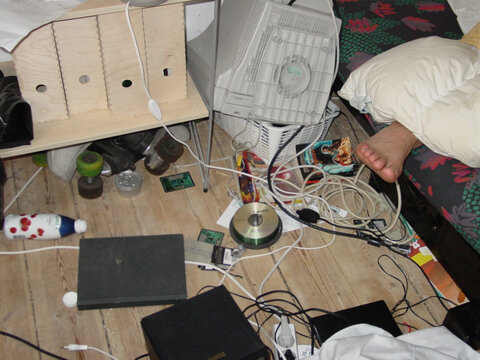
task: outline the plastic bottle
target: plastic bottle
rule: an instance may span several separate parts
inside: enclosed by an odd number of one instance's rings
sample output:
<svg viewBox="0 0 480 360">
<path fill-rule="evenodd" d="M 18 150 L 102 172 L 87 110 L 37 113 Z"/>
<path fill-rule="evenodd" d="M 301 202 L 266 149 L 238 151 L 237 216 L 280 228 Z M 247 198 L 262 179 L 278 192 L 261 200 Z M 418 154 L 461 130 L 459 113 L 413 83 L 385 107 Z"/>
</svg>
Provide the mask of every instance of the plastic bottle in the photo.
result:
<svg viewBox="0 0 480 360">
<path fill-rule="evenodd" d="M 75 220 L 62 215 L 52 214 L 34 214 L 28 215 L 22 214 L 20 215 L 8 215 L 5 217 L 3 230 L 6 238 L 12 240 L 21 240 L 25 239 L 46 240 L 55 239 L 75 233 L 81 233 L 85 232 L 87 228 L 87 224 L 85 220 Z"/>
</svg>

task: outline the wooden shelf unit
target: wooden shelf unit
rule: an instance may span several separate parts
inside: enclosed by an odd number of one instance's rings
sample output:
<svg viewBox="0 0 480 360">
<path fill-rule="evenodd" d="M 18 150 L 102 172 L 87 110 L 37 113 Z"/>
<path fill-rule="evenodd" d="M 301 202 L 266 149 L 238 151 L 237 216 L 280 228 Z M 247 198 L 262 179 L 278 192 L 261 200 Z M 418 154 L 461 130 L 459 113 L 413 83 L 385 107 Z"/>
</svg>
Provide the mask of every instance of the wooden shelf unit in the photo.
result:
<svg viewBox="0 0 480 360">
<path fill-rule="evenodd" d="M 34 138 L 30 145 L 0 150 L 0 157 L 4 158 L 28 154 L 41 151 L 83 143 L 114 136 L 160 127 L 161 125 L 147 110 L 147 98 L 142 89 L 137 91 L 135 99 L 124 98 L 130 108 L 124 113 L 117 110 L 114 114 L 107 104 L 100 108 L 85 112 L 69 113 L 66 117 L 47 119 L 33 119 L 34 129 Z M 182 63 L 184 74 L 180 79 L 179 89 L 172 89 L 178 93 L 169 100 L 168 95 L 164 96 L 172 86 L 164 91 L 162 87 L 152 82 L 152 96 L 159 101 L 165 126 L 208 117 L 208 111 L 203 102 L 197 89 L 187 72 L 185 67 Z M 86 17 L 109 14 L 125 10 L 125 5 L 118 0 L 89 0 L 60 19 L 65 21 L 74 20 Z M 22 87 L 35 85 L 35 79 L 30 81 L 27 76 L 20 77 L 16 63 L 17 73 Z M 165 5 L 186 2 L 179 0 L 169 0 Z M 76 101 L 77 108 L 81 107 L 81 97 Z M 133 68 L 134 60 L 130 59 L 130 68 Z M 178 65 L 178 60 L 174 61 L 173 67 Z M 171 53 L 165 57 L 173 57 Z M 184 63 L 186 59 L 181 59 Z M 178 44 L 174 45 L 178 48 Z"/>
<path fill-rule="evenodd" d="M 113 119 L 109 110 L 99 112 L 93 112 L 81 115 L 73 116 L 66 120 L 57 120 L 34 124 L 34 138 L 29 145 L 0 150 L 0 158 L 5 158 L 29 154 L 46 150 L 68 146 L 139 131 L 160 127 L 161 125 L 152 115 L 147 114 L 119 119 Z M 195 86 L 189 76 L 188 87 L 188 97 L 182 100 L 160 104 L 163 116 L 163 121 L 166 126 L 208 117 L 208 112 Z"/>
</svg>

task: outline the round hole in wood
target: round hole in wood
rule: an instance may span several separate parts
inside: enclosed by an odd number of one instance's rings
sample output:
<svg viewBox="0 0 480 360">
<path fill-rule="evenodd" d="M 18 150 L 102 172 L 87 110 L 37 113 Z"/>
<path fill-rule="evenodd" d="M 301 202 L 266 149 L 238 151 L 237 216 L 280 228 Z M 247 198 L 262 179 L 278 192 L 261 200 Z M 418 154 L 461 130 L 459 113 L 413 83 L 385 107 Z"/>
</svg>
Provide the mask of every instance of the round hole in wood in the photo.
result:
<svg viewBox="0 0 480 360">
<path fill-rule="evenodd" d="M 132 81 L 127 79 L 123 81 L 122 82 L 122 86 L 126 88 L 130 87 L 131 85 L 132 87 Z"/>
<path fill-rule="evenodd" d="M 89 76 L 87 75 L 81 75 L 79 78 L 79 82 L 82 84 L 87 84 L 90 80 Z"/>
<path fill-rule="evenodd" d="M 36 86 L 36 91 L 40 93 L 46 92 L 47 90 L 47 86 L 43 84 L 40 84 Z"/>
<path fill-rule="evenodd" d="M 163 75 L 166 76 L 170 76 L 172 74 L 172 70 L 170 68 L 167 68 L 163 69 Z"/>
</svg>

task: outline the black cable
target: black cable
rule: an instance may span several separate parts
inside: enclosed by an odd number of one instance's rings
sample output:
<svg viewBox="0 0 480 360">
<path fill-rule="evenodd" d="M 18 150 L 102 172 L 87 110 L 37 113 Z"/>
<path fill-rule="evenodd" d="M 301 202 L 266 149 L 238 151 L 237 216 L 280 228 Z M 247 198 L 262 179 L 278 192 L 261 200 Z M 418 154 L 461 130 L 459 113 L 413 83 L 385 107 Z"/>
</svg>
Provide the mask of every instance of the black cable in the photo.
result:
<svg viewBox="0 0 480 360">
<path fill-rule="evenodd" d="M 398 306 L 404 302 L 409 306 L 409 302 L 407 298 L 408 290 L 408 279 L 405 273 L 393 259 L 389 256 L 384 254 L 384 255 L 379 256 L 377 259 L 377 263 L 381 270 L 386 274 L 401 284 L 403 291 L 403 297 L 399 300 L 397 302 L 394 306 L 391 311 L 392 315 L 392 317 L 396 311 L 397 313 Z M 394 264 L 404 277 L 405 281 L 405 283 L 397 277 L 390 273 L 386 271 L 382 264 L 381 263 L 381 259 L 384 257 L 388 258 L 393 264 Z M 400 315 L 404 315 L 408 310 L 402 314 Z"/>
<path fill-rule="evenodd" d="M 432 295 L 425 298 L 413 304 L 409 304 L 409 308 L 417 306 L 431 299 L 436 298 L 439 296 L 437 295 Z M 407 307 L 402 307 L 404 308 L 397 308 L 396 311 L 403 311 L 407 309 L 408 311 Z M 402 315 L 405 313 L 401 314 Z M 396 315 L 399 316 L 401 315 Z"/>
<path fill-rule="evenodd" d="M 24 339 L 12 334 L 0 330 L 0 335 L 6 336 L 23 343 L 44 354 L 59 360 L 69 360 L 67 359 L 62 357 L 54 354 L 45 350 L 34 344 Z"/>
<path fill-rule="evenodd" d="M 212 289 L 216 287 L 212 285 L 207 285 L 205 286 L 204 286 L 198 290 L 196 295 L 198 296 L 200 294 L 205 290 L 208 288 L 212 288 Z"/>
<path fill-rule="evenodd" d="M 444 303 L 444 301 L 446 301 L 456 306 L 458 305 L 455 302 L 448 299 L 443 296 L 439 296 L 436 289 L 434 285 L 425 272 L 422 267 L 411 258 L 408 256 L 403 254 L 399 254 L 399 255 L 404 257 L 414 264 L 422 273 L 428 282 L 433 291 L 436 295 L 434 295 L 438 300 L 444 309 L 447 311 L 449 310 Z"/>
<path fill-rule="evenodd" d="M 257 305 L 255 306 L 263 305 L 269 302 L 283 302 L 288 304 L 297 309 L 295 310 L 303 309 L 298 299 L 294 294 L 289 291 L 281 290 L 273 290 L 268 292 L 267 292 L 260 295 L 255 298 L 253 306 Z M 269 296 L 273 294 L 280 294 L 278 293 L 285 294 L 286 294 L 292 297 L 296 302 L 297 303 L 292 303 L 291 301 L 284 299 L 273 299 L 261 301 L 259 299 Z M 280 316 L 288 313 L 290 313 L 286 311 L 282 309 L 280 309 L 284 311 L 280 311 L 275 313 Z M 273 306 L 276 307 L 278 306 Z"/>
<path fill-rule="evenodd" d="M 311 339 L 311 351 L 312 355 L 314 350 L 316 341 L 321 348 L 322 342 L 318 331 L 312 322 L 312 318 L 309 313 L 314 312 L 318 312 L 336 317 L 342 320 L 347 327 L 352 323 L 345 317 L 334 312 L 319 308 L 303 308 L 297 296 L 290 291 L 284 290 L 273 290 L 262 294 L 253 299 L 236 293 L 230 292 L 233 295 L 254 302 L 242 310 L 247 319 L 254 317 L 258 327 L 257 332 L 260 336 L 260 329 L 275 315 L 279 316 L 284 315 L 304 326 L 311 331 L 309 336 L 296 331 L 296 335 Z M 286 294 L 290 296 L 294 299 L 294 302 L 281 298 L 270 299 L 261 301 L 261 299 L 275 294 Z M 269 314 L 260 324 L 256 315 L 260 312 L 265 312 Z M 274 303 L 284 303 L 289 305 L 296 310 L 293 312 L 287 310 Z M 255 306 L 258 309 L 247 315 L 246 313 Z M 304 315 L 306 317 L 306 321 L 301 318 L 300 315 Z M 203 289 L 211 286 L 205 286 Z M 270 351 L 272 350 L 267 347 Z"/>
<path fill-rule="evenodd" d="M 273 336 L 274 341 L 277 342 L 277 338 L 278 332 L 280 328 L 280 323 L 276 328 L 274 333 Z"/>
<path fill-rule="evenodd" d="M 277 313 L 273 312 L 269 312 L 267 311 L 269 314 L 267 318 L 266 318 L 260 325 L 256 316 L 259 312 L 263 311 L 265 310 L 261 307 L 255 311 L 251 314 L 247 316 L 247 319 L 253 316 L 254 316 L 257 321 L 257 324 L 259 328 L 264 326 L 265 323 L 273 317 Z M 292 319 L 296 322 L 308 328 L 310 327 L 310 326 L 309 322 L 302 321 L 301 319 L 297 319 L 296 316 L 288 313 L 286 313 L 282 314 L 286 316 L 290 319 Z M 309 338 L 312 336 L 310 335 L 306 335 L 300 332 L 301 331 L 296 331 L 296 334 L 302 337 Z"/>
<path fill-rule="evenodd" d="M 297 308 L 297 312 L 293 313 L 282 308 L 277 305 L 270 305 L 271 302 L 284 302 L 290 305 L 295 305 L 290 302 L 284 299 L 274 299 L 266 301 L 257 301 L 253 304 L 244 309 L 244 313 L 253 307 L 258 307 L 258 310 L 251 314 L 247 316 L 247 318 L 251 317 L 254 313 L 261 311 L 269 313 L 275 315 L 280 316 L 284 315 L 284 316 L 297 318 L 299 319 L 294 319 L 299 323 L 304 325 L 308 325 L 308 322 L 298 317 L 298 314 L 302 314 L 302 308 Z"/>
<path fill-rule="evenodd" d="M 134 360 L 138 360 L 149 356 L 149 354 L 147 353 L 142 355 L 141 355 L 135 358 Z"/>
<path fill-rule="evenodd" d="M 291 296 L 295 301 L 297 305 L 296 305 L 292 303 L 291 304 L 298 309 L 303 309 L 303 308 L 299 300 L 296 296 L 296 295 L 291 292 L 292 291 L 282 290 L 272 290 L 257 296 L 256 300 L 257 300 L 261 298 L 266 297 L 273 294 L 285 294 Z M 288 302 L 287 300 L 283 299 L 280 300 Z"/>
<path fill-rule="evenodd" d="M 312 325 L 311 327 L 313 331 L 312 330 L 311 339 L 311 354 L 314 354 L 315 344 L 315 342 L 316 340 L 320 348 L 323 344 L 323 342 L 321 338 L 317 328 L 316 327 Z M 311 323 L 311 318 L 310 321 Z"/>
<path fill-rule="evenodd" d="M 303 309 L 297 297 L 292 293 L 288 291 L 280 290 L 274 290 L 258 296 L 255 300 L 248 297 L 229 291 L 230 294 L 241 298 L 249 301 L 253 301 L 254 303 L 248 306 L 242 311 L 245 317 L 249 319 L 253 316 L 258 327 L 257 332 L 259 335 L 260 328 L 274 315 L 282 316 L 282 314 L 288 316 L 296 316 L 291 313 L 275 305 L 267 304 L 270 302 L 276 302 L 274 301 L 284 302 L 298 309 Z M 284 299 L 271 299 L 267 301 L 258 301 L 259 298 L 273 294 L 274 293 L 283 293 L 288 294 L 295 299 L 299 306 L 296 306 L 295 304 Z M 261 311 L 269 312 L 269 316 L 260 324 L 256 315 Z M 197 295 L 207 288 L 215 288 L 215 286 L 210 285 L 206 285 L 200 289 L 197 293 Z M 259 309 L 255 311 L 248 315 L 245 313 L 250 309 L 255 306 Z M 303 325 L 308 326 L 310 322 L 306 321 L 299 321 L 302 319 L 294 319 L 298 322 Z M 301 333 L 297 332 L 297 334 L 303 337 L 309 337 Z M 279 311 L 275 311 L 275 308 L 281 309 Z M 268 305 L 269 311 L 265 311 Z"/>
<path fill-rule="evenodd" d="M 434 298 L 438 298 L 440 302 L 445 309 L 448 310 L 444 304 L 441 300 L 451 301 L 447 299 L 442 298 L 437 295 L 434 287 L 430 280 L 426 277 L 435 294 L 417 302 L 418 303 L 411 304 L 407 298 L 408 290 L 408 278 L 405 273 L 400 267 L 396 261 L 391 257 L 384 254 L 377 259 L 377 263 L 383 272 L 392 278 L 398 281 L 402 286 L 404 293 L 403 297 L 395 304 L 391 311 L 393 317 L 396 318 L 404 315 L 410 310 L 415 316 L 423 321 L 430 326 L 432 327 L 436 326 L 415 312 L 414 307 L 419 305 L 430 299 Z M 401 272 L 405 279 L 405 284 L 398 278 L 392 274 L 386 271 L 382 265 L 381 266 L 380 259 L 384 257 L 388 258 L 397 268 Z M 407 304 L 403 307 L 399 307 L 403 303 Z M 426 275 L 421 268 L 423 275 L 426 276 Z M 407 258 L 411 260 L 416 264 L 413 260 L 408 257 Z M 398 312 L 402 312 L 398 314 L 394 314 Z"/>
<path fill-rule="evenodd" d="M 374 222 L 372 222 L 372 223 L 382 236 L 383 236 L 389 239 L 389 241 L 395 242 L 399 242 L 404 240 L 407 235 L 407 229 L 403 221 L 400 221 L 401 225 L 402 225 L 403 233 L 402 237 L 399 239 L 393 239 L 389 238 L 378 228 Z M 382 193 L 383 197 L 384 195 L 385 200 L 389 206 L 392 212 L 395 212 L 395 210 L 390 202 L 387 197 L 386 194 Z"/>
<path fill-rule="evenodd" d="M 315 338 L 318 342 L 321 347 L 321 340 L 319 336 L 316 328 L 312 325 L 311 318 L 307 313 L 313 311 L 322 313 L 337 317 L 342 320 L 345 324 L 346 327 L 352 324 L 346 317 L 342 316 L 337 313 L 322 309 L 318 308 L 313 308 L 303 309 L 303 306 L 301 309 L 295 312 L 289 312 L 284 310 L 275 314 L 280 315 L 284 315 L 290 318 L 294 319 L 299 315 L 303 314 L 309 319 L 305 322 L 300 323 L 310 329 L 310 338 L 312 338 L 316 332 Z M 270 312 L 272 314 L 276 312 L 271 310 L 272 307 L 268 308 L 260 306 L 267 302 L 258 302 L 259 309 L 255 313 L 261 311 Z M 301 336 L 308 337 L 306 336 L 301 334 Z M 254 307 L 257 304 L 253 304 Z M 280 299 L 283 301 L 285 299 Z"/>
<path fill-rule="evenodd" d="M 295 1 L 297 0 L 290 0 L 288 4 L 286 5 L 291 6 L 295 3 Z"/>
<path fill-rule="evenodd" d="M 291 317 L 297 318 L 297 314 L 303 314 L 304 309 L 296 295 L 289 291 L 281 290 L 275 290 L 262 294 L 261 296 L 257 297 L 257 299 L 263 297 L 268 296 L 275 293 L 275 294 L 280 293 L 286 294 L 292 297 L 295 301 L 295 303 L 293 303 L 289 301 L 284 299 L 276 300 L 277 301 L 285 302 L 286 303 L 293 307 L 297 310 L 297 313 L 293 313 L 289 312 L 287 315 Z M 296 321 L 303 325 L 308 326 L 309 324 L 308 318 L 307 317 L 307 321 L 305 321 L 299 317 Z"/>
<path fill-rule="evenodd" d="M 317 338 L 313 333 L 312 328 L 311 318 L 307 313 L 307 311 L 322 311 L 328 313 L 330 312 L 320 309 L 313 309 L 305 310 L 296 296 L 292 292 L 283 290 L 274 290 L 260 295 L 255 299 L 255 303 L 249 306 L 243 310 L 244 314 L 250 309 L 256 306 L 257 310 L 247 316 L 247 319 L 253 316 L 257 319 L 256 316 L 259 312 L 266 312 L 270 314 L 260 325 L 257 321 L 258 328 L 263 327 L 265 323 L 275 315 L 279 316 L 284 315 L 309 329 L 309 335 L 304 334 L 296 330 L 296 335 L 309 339 L 314 343 Z M 293 298 L 295 302 L 280 298 L 276 298 L 262 301 L 258 299 L 271 295 L 280 293 L 287 294 Z M 285 309 L 276 304 L 271 304 L 276 302 L 285 303 L 293 307 L 297 311 L 292 312 Z M 305 315 L 306 320 L 302 319 L 301 315 Z M 316 333 L 316 329 L 314 329 Z"/>
<path fill-rule="evenodd" d="M 258 318 L 257 315 L 260 312 L 258 311 L 256 312 L 254 312 L 253 315 L 255 319 L 257 326 L 257 334 L 260 336 L 261 329 L 267 321 L 269 321 L 274 315 L 275 314 L 270 314 L 260 323 Z"/>
</svg>

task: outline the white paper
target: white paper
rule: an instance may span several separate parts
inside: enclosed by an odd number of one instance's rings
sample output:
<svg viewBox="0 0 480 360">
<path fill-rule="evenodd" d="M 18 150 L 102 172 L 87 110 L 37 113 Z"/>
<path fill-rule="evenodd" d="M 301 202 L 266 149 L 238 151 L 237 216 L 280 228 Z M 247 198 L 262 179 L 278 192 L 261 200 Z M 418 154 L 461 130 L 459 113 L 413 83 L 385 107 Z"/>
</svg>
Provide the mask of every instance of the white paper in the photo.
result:
<svg viewBox="0 0 480 360">
<path fill-rule="evenodd" d="M 9 52 L 27 35 L 33 30 L 54 20 L 60 17 L 75 7 L 85 2 L 87 0 L 0 0 L 0 46 Z"/>
</svg>

